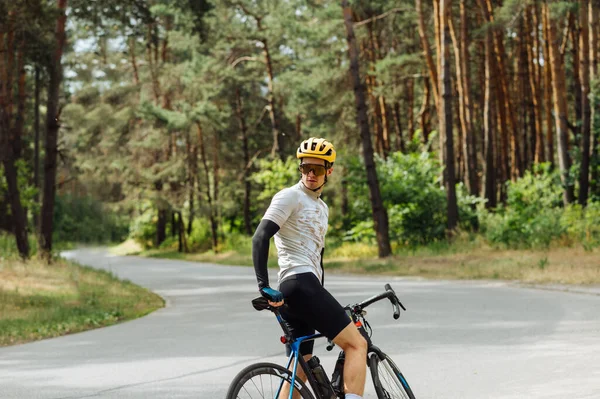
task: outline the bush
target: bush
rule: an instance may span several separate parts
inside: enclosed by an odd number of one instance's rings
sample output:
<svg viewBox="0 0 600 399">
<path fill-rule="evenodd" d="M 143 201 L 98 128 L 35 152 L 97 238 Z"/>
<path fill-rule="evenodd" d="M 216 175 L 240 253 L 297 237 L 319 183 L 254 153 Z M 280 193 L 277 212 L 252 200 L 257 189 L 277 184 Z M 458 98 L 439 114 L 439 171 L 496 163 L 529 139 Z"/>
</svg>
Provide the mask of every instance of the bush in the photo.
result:
<svg viewBox="0 0 600 399">
<path fill-rule="evenodd" d="M 192 231 L 188 238 L 188 247 L 191 252 L 203 252 L 208 250 L 212 248 L 212 234 L 211 230 L 210 223 L 207 219 L 203 218 L 202 219 L 196 218 L 193 222 L 192 227 Z"/>
<path fill-rule="evenodd" d="M 252 174 L 250 178 L 254 183 L 258 184 L 260 188 L 257 200 L 262 201 L 270 200 L 275 194 L 284 188 L 288 187 L 296 182 L 300 179 L 300 173 L 298 170 L 298 160 L 294 157 L 289 156 L 285 161 L 278 159 L 272 160 L 268 159 L 264 159 L 257 161 L 259 171 Z"/>
<path fill-rule="evenodd" d="M 447 224 L 447 206 L 446 193 L 440 184 L 441 168 L 433 155 L 427 152 L 406 154 L 397 152 L 390 155 L 386 161 L 376 156 L 377 169 L 382 197 L 388 213 L 390 240 L 411 246 L 425 244 L 445 239 Z M 373 241 L 375 236 L 371 214 L 371 205 L 362 160 L 355 156 L 346 163 L 349 188 L 348 198 L 352 198 L 351 209 L 344 226 L 350 226 L 345 235 L 345 239 L 353 241 Z M 476 225 L 477 219 L 474 205 L 482 200 L 467 194 L 462 185 L 457 185 L 457 194 L 459 211 L 463 221 L 463 226 L 469 229 Z"/>
<path fill-rule="evenodd" d="M 63 195 L 56 198 L 53 223 L 54 223 L 53 238 L 55 242 L 103 243 L 110 242 L 119 242 L 124 240 L 128 234 L 128 225 L 127 220 L 116 215 L 108 209 L 100 202 L 90 197 L 80 197 L 69 195 Z"/>
<path fill-rule="evenodd" d="M 493 244 L 500 244 L 513 248 L 531 248 L 542 247 L 547 248 L 552 242 L 565 234 L 566 230 L 560 219 L 563 213 L 562 200 L 562 189 L 559 172 L 551 169 L 547 163 L 536 167 L 534 172 L 527 171 L 523 177 L 514 182 L 508 182 L 506 207 L 500 207 L 492 213 L 480 206 L 479 211 L 479 219 L 482 229 L 488 241 Z"/>
<path fill-rule="evenodd" d="M 156 226 L 157 218 L 155 210 L 151 207 L 146 207 L 139 216 L 138 216 L 131 221 L 129 237 L 133 239 L 145 249 L 152 248 L 154 245 L 156 234 Z"/>
<path fill-rule="evenodd" d="M 568 234 L 569 238 L 575 242 L 581 243 L 587 251 L 600 246 L 600 202 L 590 202 L 584 210 L 579 204 L 569 206 L 562 215 L 561 224 Z"/>
</svg>

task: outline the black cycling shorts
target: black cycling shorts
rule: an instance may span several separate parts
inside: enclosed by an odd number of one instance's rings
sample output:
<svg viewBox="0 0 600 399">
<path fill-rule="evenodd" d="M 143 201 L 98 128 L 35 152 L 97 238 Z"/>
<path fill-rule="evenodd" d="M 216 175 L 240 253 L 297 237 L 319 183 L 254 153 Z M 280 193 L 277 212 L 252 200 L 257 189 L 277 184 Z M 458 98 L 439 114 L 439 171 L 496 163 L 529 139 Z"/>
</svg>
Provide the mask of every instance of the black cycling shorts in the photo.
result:
<svg viewBox="0 0 600 399">
<path fill-rule="evenodd" d="M 334 339 L 351 321 L 344 309 L 340 304 L 321 284 L 317 277 L 312 273 L 308 272 L 290 276 L 284 279 L 279 286 L 279 290 L 284 295 L 285 303 L 289 306 L 280 312 L 286 322 L 291 333 L 294 338 L 311 335 L 318 331 L 330 339 Z M 300 351 L 302 355 L 312 354 L 315 341 L 309 341 L 301 344 Z M 289 356 L 290 350 L 288 346 L 287 351 Z"/>
</svg>

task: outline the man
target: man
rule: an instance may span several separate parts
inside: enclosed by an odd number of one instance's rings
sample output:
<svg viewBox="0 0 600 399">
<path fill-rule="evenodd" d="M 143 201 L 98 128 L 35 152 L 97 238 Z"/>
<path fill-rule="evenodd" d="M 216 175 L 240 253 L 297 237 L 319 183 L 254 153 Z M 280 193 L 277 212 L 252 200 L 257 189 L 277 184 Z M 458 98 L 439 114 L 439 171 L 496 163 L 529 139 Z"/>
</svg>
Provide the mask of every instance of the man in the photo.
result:
<svg viewBox="0 0 600 399">
<path fill-rule="evenodd" d="M 301 143 L 296 154 L 300 162 L 301 181 L 297 184 L 281 191 L 274 196 L 253 237 L 253 261 L 261 295 L 267 299 L 272 306 L 281 306 L 286 300 L 289 310 L 281 313 L 294 337 L 314 334 L 316 330 L 325 335 L 346 352 L 344 375 L 346 399 L 361 399 L 365 384 L 367 343 L 341 306 L 323 286 L 324 278 L 323 263 L 324 241 L 328 223 L 328 207 L 320 198 L 322 190 L 333 170 L 336 154 L 334 147 L 329 141 L 321 138 L 311 138 Z M 275 290 L 269 286 L 267 263 L 270 237 L 274 237 L 278 253 L 279 271 L 279 289 Z M 314 341 L 302 343 L 300 350 L 305 360 L 312 358 Z M 297 375 L 306 382 L 306 377 L 300 369 Z"/>
</svg>

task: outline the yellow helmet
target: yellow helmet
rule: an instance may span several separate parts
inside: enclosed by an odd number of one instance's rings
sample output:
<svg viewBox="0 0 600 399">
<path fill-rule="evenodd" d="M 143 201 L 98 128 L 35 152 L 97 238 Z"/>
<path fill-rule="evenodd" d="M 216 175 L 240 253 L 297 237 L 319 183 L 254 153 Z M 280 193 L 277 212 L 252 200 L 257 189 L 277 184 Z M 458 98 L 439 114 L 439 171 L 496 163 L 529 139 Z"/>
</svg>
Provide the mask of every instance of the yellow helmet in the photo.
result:
<svg viewBox="0 0 600 399">
<path fill-rule="evenodd" d="M 319 138 L 311 137 L 301 143 L 297 150 L 297 158 L 300 159 L 308 157 L 313 158 L 322 159 L 331 164 L 335 163 L 336 157 L 336 152 L 332 143 L 323 138 Z"/>
</svg>

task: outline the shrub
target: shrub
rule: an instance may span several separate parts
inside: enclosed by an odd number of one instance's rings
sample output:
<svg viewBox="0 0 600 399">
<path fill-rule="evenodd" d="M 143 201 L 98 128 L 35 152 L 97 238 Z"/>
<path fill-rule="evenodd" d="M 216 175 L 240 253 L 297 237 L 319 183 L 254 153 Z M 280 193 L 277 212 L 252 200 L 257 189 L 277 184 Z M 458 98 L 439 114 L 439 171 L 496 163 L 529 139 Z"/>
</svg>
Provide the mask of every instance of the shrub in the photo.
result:
<svg viewBox="0 0 600 399">
<path fill-rule="evenodd" d="M 536 167 L 534 172 L 527 171 L 523 177 L 514 182 L 507 183 L 507 200 L 505 208 L 501 206 L 492 213 L 480 206 L 479 211 L 479 221 L 488 241 L 493 244 L 500 244 L 513 248 L 524 248 L 547 247 L 555 240 L 564 235 L 566 231 L 561 221 L 561 216 L 563 212 L 562 203 L 562 189 L 559 172 L 551 169 L 547 163 Z"/>
<path fill-rule="evenodd" d="M 54 222 L 53 239 L 57 242 L 101 243 L 122 241 L 127 237 L 128 231 L 128 225 L 126 220 L 113 213 L 105 206 L 101 202 L 90 197 L 81 197 L 69 195 L 63 195 L 56 198 L 53 223 Z"/>
<path fill-rule="evenodd" d="M 440 183 L 441 169 L 437 160 L 431 153 L 426 152 L 406 154 L 398 152 L 389 155 L 387 160 L 376 157 L 378 175 L 383 202 L 387 210 L 390 229 L 390 240 L 413 246 L 444 240 L 447 226 L 447 205 L 446 194 Z M 345 235 L 346 240 L 369 242 L 374 240 L 375 234 L 372 230 L 371 204 L 362 160 L 356 157 L 347 160 L 349 195 L 352 199 L 351 208 L 344 225 L 349 227 Z M 476 225 L 477 219 L 475 205 L 483 200 L 466 194 L 463 185 L 457 185 L 457 194 L 459 211 L 463 221 L 462 226 L 470 230 Z"/>
<path fill-rule="evenodd" d="M 569 238 L 575 242 L 580 242 L 587 251 L 600 246 L 600 202 L 589 202 L 586 208 L 582 208 L 579 204 L 570 205 L 563 214 L 561 220 L 561 224 L 568 234 Z"/>
<path fill-rule="evenodd" d="M 157 218 L 155 210 L 151 207 L 146 207 L 139 216 L 135 217 L 131 222 L 129 236 L 142 246 L 145 249 L 153 247 L 155 242 L 156 232 L 156 226 Z"/>
</svg>

